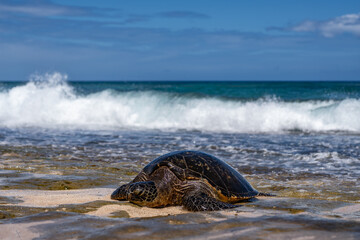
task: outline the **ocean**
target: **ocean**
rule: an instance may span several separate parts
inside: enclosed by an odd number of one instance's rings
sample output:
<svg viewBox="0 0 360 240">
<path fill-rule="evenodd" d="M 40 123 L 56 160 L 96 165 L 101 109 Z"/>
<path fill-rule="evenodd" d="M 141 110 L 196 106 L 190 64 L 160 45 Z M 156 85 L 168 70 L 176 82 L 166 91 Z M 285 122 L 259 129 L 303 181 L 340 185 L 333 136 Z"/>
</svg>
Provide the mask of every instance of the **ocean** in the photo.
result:
<svg viewBox="0 0 360 240">
<path fill-rule="evenodd" d="M 56 73 L 37 76 L 26 82 L 0 82 L 0 217 L 2 225 L 48 221 L 37 226 L 38 238 L 66 239 L 71 232 L 80 238 L 111 238 L 117 233 L 127 239 L 134 239 L 145 234 L 151 239 L 183 238 L 240 237 L 252 236 L 283 239 L 305 236 L 325 239 L 332 236 L 357 239 L 360 234 L 360 82 L 293 82 L 279 81 L 231 82 L 227 81 L 145 82 L 68 81 L 66 75 Z M 235 214 L 205 213 L 188 213 L 150 218 L 108 217 L 94 217 L 75 210 L 81 207 L 45 208 L 28 205 L 19 207 L 24 200 L 18 195 L 5 194 L 32 190 L 49 192 L 89 189 L 114 189 L 120 184 L 128 182 L 151 160 L 165 153 L 185 149 L 203 151 L 224 160 L 236 169 L 259 191 L 274 193 L 277 197 L 244 203 Z M 69 229 L 62 229 L 65 235 L 53 235 L 59 220 L 69 224 Z M 108 199 L 96 207 L 90 207 L 92 211 L 115 202 Z M 240 218 L 242 212 L 254 213 L 254 217 Z"/>
</svg>

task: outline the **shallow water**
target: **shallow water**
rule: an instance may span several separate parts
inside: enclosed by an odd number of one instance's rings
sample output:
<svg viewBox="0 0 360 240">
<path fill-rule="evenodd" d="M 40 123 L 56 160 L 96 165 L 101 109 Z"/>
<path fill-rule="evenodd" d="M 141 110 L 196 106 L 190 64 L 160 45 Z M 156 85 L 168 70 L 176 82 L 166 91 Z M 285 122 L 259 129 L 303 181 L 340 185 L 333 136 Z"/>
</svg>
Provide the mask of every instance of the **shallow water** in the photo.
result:
<svg viewBox="0 0 360 240">
<path fill-rule="evenodd" d="M 0 215 L 2 224 L 12 224 L 35 223 L 30 229 L 37 233 L 41 239 L 66 239 L 70 236 L 93 239 L 100 238 L 108 238 L 137 239 L 146 236 L 150 239 L 187 238 L 201 238 L 215 239 L 227 237 L 262 238 L 276 238 L 283 239 L 309 236 L 324 239 L 344 237 L 356 239 L 360 236 L 359 159 L 359 146 L 360 136 L 345 134 L 307 134 L 301 133 L 263 134 L 208 133 L 189 131 L 103 131 L 24 129 L 4 129 L 8 134 L 2 138 L 0 149 L 0 190 L 57 190 L 84 189 L 103 187 L 109 189 L 107 198 L 89 203 L 69 204 L 48 207 L 36 206 L 21 206 L 21 196 L 8 196 L 0 198 Z M 126 211 L 115 212 L 106 217 L 89 216 L 88 213 L 104 206 L 123 203 L 110 200 L 109 195 L 118 185 L 129 181 L 148 163 L 156 157 L 165 153 L 184 149 L 200 150 L 214 155 L 227 162 L 243 174 L 254 187 L 261 191 L 275 193 L 278 197 L 271 198 L 262 198 L 256 201 L 244 203 L 238 209 L 211 213 L 184 213 L 167 216 L 130 218 Z M 62 227 L 60 233 L 58 227 L 60 223 Z"/>
</svg>

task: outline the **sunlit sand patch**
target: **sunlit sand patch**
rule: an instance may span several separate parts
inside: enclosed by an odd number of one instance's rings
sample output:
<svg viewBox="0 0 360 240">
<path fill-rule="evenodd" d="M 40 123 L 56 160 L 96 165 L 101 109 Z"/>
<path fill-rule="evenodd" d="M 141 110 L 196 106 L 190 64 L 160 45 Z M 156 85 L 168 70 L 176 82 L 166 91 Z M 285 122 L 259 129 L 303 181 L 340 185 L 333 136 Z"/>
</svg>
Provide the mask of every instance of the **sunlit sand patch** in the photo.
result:
<svg viewBox="0 0 360 240">
<path fill-rule="evenodd" d="M 323 212 L 323 214 L 332 217 L 340 217 L 350 219 L 357 222 L 360 222 L 360 204 L 352 204 L 350 205 L 349 205 L 341 207 L 334 209 L 331 211 Z"/>
<path fill-rule="evenodd" d="M 0 196 L 13 197 L 23 201 L 17 205 L 23 206 L 34 207 L 55 207 L 62 204 L 78 204 L 100 200 L 110 200 L 110 195 L 113 190 L 108 188 L 95 188 L 91 189 L 69 190 L 60 190 L 50 191 L 42 190 L 0 190 Z"/>
<path fill-rule="evenodd" d="M 360 204 L 353 204 L 353 205 L 341 207 L 333 210 L 332 212 L 336 213 L 351 214 L 356 213 L 360 214 Z"/>
<path fill-rule="evenodd" d="M 12 152 L 10 153 L 5 153 L 1 155 L 1 157 L 12 158 L 21 158 L 21 155 L 20 155 L 16 153 Z"/>
<path fill-rule="evenodd" d="M 102 217 L 122 217 L 139 218 L 150 217 L 165 216 L 181 214 L 187 213 L 189 212 L 185 210 L 179 206 L 173 207 L 157 208 L 139 207 L 134 205 L 128 204 L 123 204 L 121 205 L 116 204 L 112 205 L 106 205 L 101 207 L 95 211 L 86 214 Z"/>
</svg>

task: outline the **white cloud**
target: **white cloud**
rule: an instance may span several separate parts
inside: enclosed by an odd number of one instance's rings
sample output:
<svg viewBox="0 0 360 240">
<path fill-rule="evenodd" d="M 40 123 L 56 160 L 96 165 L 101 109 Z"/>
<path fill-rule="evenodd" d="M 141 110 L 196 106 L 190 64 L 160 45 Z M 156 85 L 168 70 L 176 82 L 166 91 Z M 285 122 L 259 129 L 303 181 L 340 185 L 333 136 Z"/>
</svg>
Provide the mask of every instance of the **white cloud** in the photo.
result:
<svg viewBox="0 0 360 240">
<path fill-rule="evenodd" d="M 302 32 L 320 32 L 323 36 L 328 37 L 333 37 L 344 33 L 348 33 L 353 34 L 360 37 L 360 13 L 355 14 L 348 14 L 325 21 L 306 21 L 298 25 L 291 27 L 291 31 Z"/>
<path fill-rule="evenodd" d="M 311 21 L 306 21 L 304 22 L 299 25 L 292 27 L 292 30 L 298 32 L 302 32 L 315 31 L 316 29 L 316 23 Z"/>
<path fill-rule="evenodd" d="M 9 13 L 27 14 L 28 15 L 44 17 L 49 16 L 54 16 L 63 15 L 69 13 L 69 9 L 65 7 L 53 5 L 1 5 L 0 3 L 0 12 Z"/>
</svg>

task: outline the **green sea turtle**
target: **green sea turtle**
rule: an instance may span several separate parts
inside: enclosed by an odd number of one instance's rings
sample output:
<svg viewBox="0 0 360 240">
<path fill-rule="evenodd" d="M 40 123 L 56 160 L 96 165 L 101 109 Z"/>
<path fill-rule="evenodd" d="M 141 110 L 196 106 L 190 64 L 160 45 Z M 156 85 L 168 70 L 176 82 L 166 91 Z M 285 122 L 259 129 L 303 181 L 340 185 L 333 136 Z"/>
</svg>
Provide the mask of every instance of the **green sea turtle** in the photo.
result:
<svg viewBox="0 0 360 240">
<path fill-rule="evenodd" d="M 196 151 L 177 151 L 158 157 L 151 162 L 129 183 L 121 186 L 112 193 L 111 198 L 117 200 L 127 200 L 138 205 L 150 207 L 163 207 L 173 205 L 182 205 L 187 209 L 191 211 L 208 211 L 226 209 L 237 207 L 234 203 L 259 196 L 269 196 L 272 194 L 261 193 L 254 189 L 239 172 L 226 163 L 215 157 L 205 153 Z"/>
</svg>

